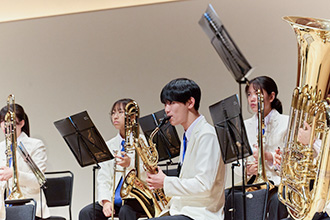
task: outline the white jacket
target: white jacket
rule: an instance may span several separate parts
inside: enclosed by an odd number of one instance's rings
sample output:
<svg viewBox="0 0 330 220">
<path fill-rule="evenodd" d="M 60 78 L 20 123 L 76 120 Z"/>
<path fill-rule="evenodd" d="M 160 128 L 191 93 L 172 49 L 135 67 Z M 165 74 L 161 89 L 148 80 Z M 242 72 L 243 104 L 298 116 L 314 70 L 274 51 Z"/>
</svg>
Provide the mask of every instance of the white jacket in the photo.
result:
<svg viewBox="0 0 330 220">
<path fill-rule="evenodd" d="M 190 139 L 188 142 L 184 160 L 179 177 L 166 176 L 164 182 L 164 189 L 166 196 L 172 197 L 169 206 L 170 215 L 178 215 L 182 214 L 198 220 L 220 220 L 224 219 L 223 208 L 225 201 L 224 187 L 225 185 L 225 167 L 221 155 L 220 147 L 214 127 L 207 123 L 203 115 L 202 117 L 196 124 L 192 131 Z M 181 146 L 181 155 L 182 153 L 183 146 Z"/>
<path fill-rule="evenodd" d="M 17 157 L 18 180 L 20 188 L 22 193 L 25 198 L 33 198 L 37 203 L 36 216 L 41 217 L 40 186 L 36 177 L 28 165 L 17 151 L 16 155 Z M 41 171 L 45 173 L 46 167 L 47 156 L 46 153 L 46 149 L 42 141 L 37 139 L 28 137 L 23 131 L 17 139 L 17 145 L 22 142 L 27 151 L 30 155 L 32 159 L 36 164 Z M 6 148 L 6 144 L 4 140 L 0 144 L 0 166 L 6 166 L 6 153 L 5 155 Z M 42 190 L 42 208 L 43 218 L 48 218 L 50 215 L 49 210 L 46 203 L 46 199 Z M 9 180 L 11 189 L 12 181 Z"/>
<path fill-rule="evenodd" d="M 114 165 L 114 159 L 100 163 L 101 168 L 98 172 L 97 179 L 98 198 L 98 202 L 102 205 L 102 200 L 112 201 L 113 193 L 113 187 Z M 114 151 L 118 151 L 118 155 L 121 150 L 122 146 L 121 145 L 122 139 L 118 133 L 117 136 L 106 142 L 107 145 L 111 153 L 114 155 Z M 135 152 L 127 153 L 131 160 L 130 166 L 126 168 L 126 172 L 124 176 L 122 172 L 116 172 L 115 181 L 115 191 L 117 187 L 122 176 L 124 178 L 129 171 L 135 167 Z M 143 164 L 140 159 L 140 175 L 141 179 L 145 182 L 146 178 L 146 173 L 143 169 Z M 117 165 L 117 169 L 122 170 L 124 169 L 121 166 Z M 144 136 L 140 135 L 141 138 L 146 142 Z"/>
<path fill-rule="evenodd" d="M 264 152 L 266 151 L 272 153 L 273 157 L 273 162 L 274 160 L 275 150 L 279 147 L 282 151 L 285 144 L 285 137 L 287 132 L 288 122 L 289 116 L 280 114 L 277 110 L 273 109 L 270 114 L 271 114 L 265 128 L 264 139 Z M 252 149 L 254 149 L 253 145 L 258 144 L 257 123 L 258 119 L 256 114 L 252 117 L 244 121 L 245 126 L 249 143 Z M 265 165 L 266 173 L 268 179 L 274 181 L 275 186 L 278 186 L 280 182 L 280 177 L 274 168 L 273 163 L 265 161 Z M 236 168 L 234 173 L 241 175 L 241 169 Z M 254 156 L 250 156 L 247 160 L 254 160 Z"/>
<path fill-rule="evenodd" d="M 4 201 L 4 193 L 5 183 L 7 182 L 1 181 L 0 184 L 0 196 L 1 194 L 0 199 L 0 220 L 5 220 L 6 216 L 5 206 Z"/>
</svg>

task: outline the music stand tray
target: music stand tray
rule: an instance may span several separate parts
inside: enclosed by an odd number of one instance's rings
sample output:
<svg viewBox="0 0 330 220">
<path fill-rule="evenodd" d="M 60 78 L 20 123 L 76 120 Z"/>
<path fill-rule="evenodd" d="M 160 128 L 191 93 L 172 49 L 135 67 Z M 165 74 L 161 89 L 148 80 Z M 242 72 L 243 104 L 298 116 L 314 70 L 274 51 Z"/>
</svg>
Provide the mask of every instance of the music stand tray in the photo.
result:
<svg viewBox="0 0 330 220">
<path fill-rule="evenodd" d="M 100 162 L 106 161 L 114 158 L 110 152 L 104 140 L 92 121 L 87 112 L 88 111 L 83 111 L 83 112 L 73 115 L 61 120 L 54 122 L 55 126 L 62 136 L 81 167 L 84 167 L 93 164 L 97 164 Z"/>
<path fill-rule="evenodd" d="M 245 128 L 241 114 L 241 110 L 239 105 L 239 101 L 237 95 L 233 95 L 227 98 L 212 105 L 209 108 L 211 115 L 216 131 L 220 145 L 223 159 L 224 163 L 229 163 L 237 160 L 242 158 L 242 148 L 243 150 L 243 156 L 244 158 L 252 155 L 252 150 L 249 144 L 247 137 Z M 242 146 L 238 148 L 237 142 Z"/>
<path fill-rule="evenodd" d="M 180 145 L 181 143 L 177 133 L 176 128 L 168 122 L 162 126 L 157 134 L 154 136 L 153 141 L 156 145 L 157 150 L 159 155 L 159 161 L 170 160 L 175 157 L 179 156 L 180 152 Z M 165 110 L 160 110 L 160 111 L 150 114 L 140 118 L 139 121 L 141 127 L 148 141 L 152 132 L 160 123 L 166 116 Z"/>
</svg>

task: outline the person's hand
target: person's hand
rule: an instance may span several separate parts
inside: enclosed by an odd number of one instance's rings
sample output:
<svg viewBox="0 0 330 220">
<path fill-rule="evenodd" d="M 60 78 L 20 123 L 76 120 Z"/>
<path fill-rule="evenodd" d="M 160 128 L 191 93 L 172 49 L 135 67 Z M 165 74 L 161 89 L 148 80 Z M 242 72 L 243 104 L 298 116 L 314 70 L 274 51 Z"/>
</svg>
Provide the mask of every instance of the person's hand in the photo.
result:
<svg viewBox="0 0 330 220">
<path fill-rule="evenodd" d="M 121 166 L 123 167 L 127 167 L 125 168 L 129 167 L 131 160 L 129 156 L 124 152 L 121 152 L 122 156 L 115 155 L 116 159 L 117 157 L 117 161 L 116 163 Z"/>
<path fill-rule="evenodd" d="M 158 166 L 158 173 L 154 174 L 147 172 L 147 180 L 146 180 L 150 190 L 161 188 L 163 188 L 164 182 L 164 180 L 166 176 Z"/>
<path fill-rule="evenodd" d="M 305 145 L 309 144 L 310 141 L 311 129 L 310 125 L 305 121 L 304 122 L 304 128 L 299 128 L 298 133 L 298 140 L 301 144 Z"/>
<path fill-rule="evenodd" d="M 282 151 L 281 152 L 280 148 L 279 148 L 275 150 L 275 156 L 274 154 L 275 159 L 274 164 L 276 166 L 280 166 L 281 165 Z"/>
<path fill-rule="evenodd" d="M 254 146 L 253 151 L 253 156 L 256 161 L 258 161 L 258 155 L 259 151 L 258 153 L 259 149 L 257 144 L 254 144 L 256 145 L 252 145 Z"/>
<path fill-rule="evenodd" d="M 103 200 L 102 203 L 103 201 L 103 210 L 102 210 L 103 212 L 106 217 L 110 217 L 112 214 L 112 204 L 111 202 L 107 200 Z M 115 214 L 115 211 L 113 211 L 113 214 Z"/>
<path fill-rule="evenodd" d="M 255 175 L 257 175 L 258 168 L 258 164 L 257 162 L 253 162 L 251 163 L 246 165 L 247 173 L 248 176 Z"/>
<path fill-rule="evenodd" d="M 13 168 L 11 168 L 4 166 L 6 167 L 0 167 L 0 181 L 6 181 L 10 179 L 11 177 L 12 179 L 13 173 Z"/>
</svg>

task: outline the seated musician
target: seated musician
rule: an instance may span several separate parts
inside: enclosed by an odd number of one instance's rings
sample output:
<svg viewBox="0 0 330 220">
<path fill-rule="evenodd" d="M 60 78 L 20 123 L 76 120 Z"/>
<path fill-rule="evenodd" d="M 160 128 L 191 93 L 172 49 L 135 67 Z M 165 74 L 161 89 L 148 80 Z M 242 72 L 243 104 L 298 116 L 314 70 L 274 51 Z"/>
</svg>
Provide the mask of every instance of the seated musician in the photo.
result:
<svg viewBox="0 0 330 220">
<path fill-rule="evenodd" d="M 36 219 L 47 219 L 50 215 L 49 210 L 46 203 L 46 199 L 43 193 L 44 192 L 40 190 L 40 186 L 37 178 L 33 172 L 28 165 L 17 151 L 16 155 L 17 161 L 17 170 L 19 178 L 18 179 L 19 186 L 24 198 L 33 198 L 37 203 L 36 215 Z M 21 141 L 32 159 L 41 171 L 45 172 L 46 168 L 46 164 L 47 158 L 46 151 L 44 143 L 40 140 L 30 137 L 29 122 L 28 117 L 21 105 L 15 103 L 16 124 L 17 142 L 18 146 Z M 7 167 L 6 148 L 6 144 L 4 140 L 0 144 L 0 181 L 5 181 L 9 180 L 9 185 L 8 189 L 11 190 L 13 185 L 12 176 L 13 178 L 13 166 Z M 8 110 L 7 105 L 1 109 L 0 114 L 1 128 L 5 133 L 5 121 L 4 123 L 5 116 Z M 40 191 L 42 194 L 42 202 L 41 204 L 40 197 Z M 9 110 L 13 111 L 13 105 L 11 105 Z"/>
<path fill-rule="evenodd" d="M 257 175 L 258 163 L 258 118 L 256 113 L 258 112 L 258 105 L 257 90 L 261 88 L 264 98 L 264 119 L 263 144 L 265 163 L 266 176 L 275 186 L 270 195 L 271 196 L 267 205 L 267 214 L 269 220 L 278 220 L 288 216 L 286 207 L 278 200 L 277 193 L 277 187 L 280 182 L 280 177 L 277 171 L 278 167 L 276 164 L 275 158 L 276 150 L 280 148 L 284 147 L 284 141 L 287 129 L 288 121 L 288 116 L 282 114 L 282 105 L 279 99 L 277 98 L 278 92 L 277 86 L 274 80 L 266 76 L 261 76 L 250 80 L 249 85 L 247 85 L 245 90 L 250 108 L 255 114 L 251 118 L 244 121 L 245 126 L 250 146 L 253 148 L 253 156 L 251 156 L 247 159 L 248 163 L 247 168 L 246 167 L 248 177 L 255 175 Z M 236 174 L 241 175 L 241 169 L 235 169 Z"/>
<path fill-rule="evenodd" d="M 125 153 L 123 148 L 125 140 L 125 108 L 126 104 L 133 100 L 129 99 L 120 99 L 113 104 L 110 112 L 112 125 L 120 132 L 116 136 L 107 142 L 107 145 L 111 153 L 115 155 L 116 159 L 107 161 L 100 163 L 100 169 L 97 176 L 98 190 L 98 201 L 95 205 L 95 210 L 96 220 L 106 220 L 114 214 L 118 214 L 120 220 L 131 220 L 138 219 L 140 215 L 145 213 L 143 209 L 137 200 L 132 198 L 124 200 L 124 204 L 122 207 L 122 200 L 120 196 L 120 192 L 122 181 L 126 174 L 120 172 L 116 172 L 115 177 L 115 187 L 113 187 L 114 170 L 115 162 L 117 169 L 121 169 L 126 168 L 126 173 L 133 169 L 135 164 L 134 157 L 135 159 L 135 153 Z M 89 204 L 80 211 L 79 216 L 79 220 L 93 220 L 93 204 Z M 113 200 L 113 189 L 115 189 L 115 197 Z M 145 172 L 140 175 L 145 175 L 144 178 L 146 178 L 146 174 Z M 144 168 L 139 168 L 142 173 Z M 114 211 L 112 208 L 114 204 Z"/>
<path fill-rule="evenodd" d="M 168 216 L 158 217 L 163 220 L 172 219 L 188 220 L 192 219 L 205 220 L 220 220 L 224 219 L 224 214 L 223 209 L 225 201 L 224 187 L 225 183 L 225 167 L 221 155 L 220 148 L 215 130 L 198 111 L 201 97 L 201 91 L 198 85 L 192 80 L 184 78 L 180 78 L 171 81 L 164 87 L 161 93 L 161 101 L 165 106 L 166 115 L 171 117 L 169 122 L 173 125 L 181 125 L 185 132 L 181 148 L 180 159 L 181 170 L 179 176 L 180 177 L 166 176 L 159 167 L 159 172 L 156 174 L 147 173 L 148 177 L 147 182 L 150 189 L 163 188 L 166 196 L 172 197 L 167 208 L 161 213 Z"/>
<path fill-rule="evenodd" d="M 4 193 L 5 183 L 7 182 L 1 181 L 0 182 L 0 196 L 1 194 L 0 199 L 0 220 L 5 220 L 6 218 L 6 214 L 4 200 Z"/>
<path fill-rule="evenodd" d="M 305 121 L 304 122 L 303 127 L 298 129 L 298 140 L 301 144 L 306 146 L 306 145 L 310 144 L 310 139 L 312 130 L 310 125 Z M 330 213 L 330 205 L 329 203 L 327 207 L 325 207 L 325 211 L 321 213 L 315 213 L 313 220 L 330 220 L 328 213 Z M 314 157 L 316 157 L 319 153 L 321 145 L 321 140 L 314 137 L 313 143 Z M 282 152 L 278 150 L 275 155 L 276 161 L 277 164 L 281 164 L 282 154 Z M 290 216 L 289 218 L 281 219 L 284 220 L 292 220 L 292 218 Z"/>
</svg>

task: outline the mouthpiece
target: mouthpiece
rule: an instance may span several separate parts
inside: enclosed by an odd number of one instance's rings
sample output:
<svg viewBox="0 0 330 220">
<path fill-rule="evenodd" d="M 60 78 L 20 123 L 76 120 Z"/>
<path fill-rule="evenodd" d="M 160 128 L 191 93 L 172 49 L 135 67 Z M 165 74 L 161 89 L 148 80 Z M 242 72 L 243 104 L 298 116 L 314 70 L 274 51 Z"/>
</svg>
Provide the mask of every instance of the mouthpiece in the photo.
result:
<svg viewBox="0 0 330 220">
<path fill-rule="evenodd" d="M 164 118 L 163 119 L 159 125 L 158 124 L 158 128 L 159 128 L 168 122 L 171 117 L 172 116 L 167 116 Z"/>
</svg>

